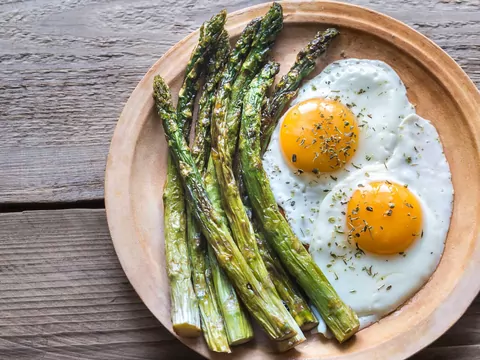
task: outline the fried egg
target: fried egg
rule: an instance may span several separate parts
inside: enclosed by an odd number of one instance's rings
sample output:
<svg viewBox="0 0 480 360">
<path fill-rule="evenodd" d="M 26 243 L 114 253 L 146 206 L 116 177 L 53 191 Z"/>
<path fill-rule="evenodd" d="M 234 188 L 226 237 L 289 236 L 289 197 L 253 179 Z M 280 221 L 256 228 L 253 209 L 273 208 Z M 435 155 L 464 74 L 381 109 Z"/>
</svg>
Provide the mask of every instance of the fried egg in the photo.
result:
<svg viewBox="0 0 480 360">
<path fill-rule="evenodd" d="M 349 305 L 359 316 L 363 327 L 393 311 L 412 296 L 428 280 L 440 261 L 449 227 L 453 204 L 453 190 L 450 169 L 435 127 L 428 121 L 413 114 L 403 120 L 397 130 L 396 146 L 391 157 L 386 163 L 366 166 L 351 173 L 334 187 L 321 202 L 319 209 L 320 215 L 315 221 L 315 232 L 310 247 L 311 254 L 343 301 Z"/>
<path fill-rule="evenodd" d="M 349 59 L 335 62 L 326 67 L 321 74 L 307 82 L 299 91 L 299 95 L 277 126 L 264 156 L 263 163 L 278 204 L 283 208 L 287 219 L 293 230 L 302 242 L 308 244 L 312 241 L 315 221 L 320 211 L 320 203 L 335 185 L 359 169 L 372 164 L 384 164 L 392 154 L 398 141 L 397 133 L 399 124 L 406 116 L 415 112 L 414 107 L 409 103 L 404 85 L 394 70 L 384 62 L 369 60 Z"/>
</svg>

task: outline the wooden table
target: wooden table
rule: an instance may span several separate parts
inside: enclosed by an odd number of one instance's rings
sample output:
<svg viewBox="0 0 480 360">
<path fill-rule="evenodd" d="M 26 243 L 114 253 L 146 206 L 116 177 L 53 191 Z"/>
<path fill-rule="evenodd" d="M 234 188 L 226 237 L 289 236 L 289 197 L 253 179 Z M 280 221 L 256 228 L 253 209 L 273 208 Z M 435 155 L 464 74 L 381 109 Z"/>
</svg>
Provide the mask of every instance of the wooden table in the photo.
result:
<svg viewBox="0 0 480 360">
<path fill-rule="evenodd" d="M 223 7 L 233 10 L 262 2 L 253 0 L 0 0 L 0 170 L 0 359 L 139 359 L 200 358 L 166 331 L 141 302 L 122 271 L 112 246 L 103 209 L 103 183 L 105 163 L 111 136 L 121 110 L 130 93 L 146 71 L 167 49 L 195 29 L 212 14 Z M 455 58 L 478 86 L 480 81 L 480 0 L 356 0 L 352 2 L 381 11 L 405 22 L 429 37 Z M 412 359 L 480 359 L 480 298 L 476 299 L 463 318 L 433 345 L 416 355 Z"/>
</svg>

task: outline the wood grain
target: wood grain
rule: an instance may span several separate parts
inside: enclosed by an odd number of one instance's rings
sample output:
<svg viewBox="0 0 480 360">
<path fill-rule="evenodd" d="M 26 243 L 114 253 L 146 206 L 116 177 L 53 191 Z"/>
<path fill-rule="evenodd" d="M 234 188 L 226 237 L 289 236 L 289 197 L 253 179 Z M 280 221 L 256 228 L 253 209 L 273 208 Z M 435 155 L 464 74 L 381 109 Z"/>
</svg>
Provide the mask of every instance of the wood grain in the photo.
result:
<svg viewBox="0 0 480 360">
<path fill-rule="evenodd" d="M 164 358 L 173 353 L 183 356 L 191 356 L 193 352 L 181 344 L 151 315 L 130 285 L 119 264 L 109 236 L 104 210 L 61 210 L 0 214 L 0 351 L 0 359 L 153 359 Z"/>
<path fill-rule="evenodd" d="M 378 323 L 358 333 L 354 340 L 344 347 L 313 337 L 303 346 L 296 347 L 296 354 L 272 354 L 270 343 L 261 337 L 237 350 L 237 359 L 321 358 L 326 359 L 404 359 L 433 342 L 458 320 L 480 290 L 478 275 L 480 260 L 480 243 L 477 238 L 480 221 L 480 205 L 475 199 L 480 199 L 480 163 L 478 151 L 480 120 L 478 110 L 480 92 L 453 60 L 436 46 L 408 27 L 385 16 L 351 5 L 328 2 L 283 2 L 285 18 L 284 27 L 272 55 L 285 70 L 291 65 L 296 47 L 307 42 L 318 29 L 333 23 L 338 25 L 342 34 L 321 60 L 317 70 L 329 63 L 342 58 L 345 52 L 350 57 L 379 59 L 388 62 L 400 74 L 418 113 L 432 120 L 441 137 L 452 173 L 452 180 L 455 190 L 455 206 L 442 260 L 432 277 L 418 293 L 400 309 Z M 165 179 L 167 146 L 162 128 L 155 113 L 151 96 L 153 76 L 160 73 L 174 92 L 178 91 L 184 68 L 196 43 L 198 31 L 178 44 L 155 64 L 135 89 L 123 111 L 115 131 L 108 160 L 105 187 L 105 200 L 110 230 L 117 253 L 129 279 L 152 313 L 170 330 L 171 324 L 169 315 L 168 283 L 165 270 L 161 193 L 161 188 Z M 238 35 L 250 20 L 267 12 L 270 4 L 263 4 L 232 14 L 227 28 L 232 36 Z M 202 341 L 179 339 L 206 357 L 212 357 Z"/>
<path fill-rule="evenodd" d="M 260 0 L 179 0 L 109 0 L 2 0 L 0 4 L 0 119 L 2 138 L 0 145 L 0 204 L 76 202 L 82 200 L 102 200 L 104 168 L 109 142 L 119 115 L 129 95 L 148 68 L 169 48 L 200 25 L 204 20 L 223 7 L 233 10 L 264 2 Z M 128 282 L 119 264 L 111 243 L 103 210 L 84 209 L 0 214 L 0 359 L 168 359 L 172 358 L 201 359 L 170 335 L 148 311 Z M 373 8 L 405 22 L 435 41 L 460 64 L 476 84 L 480 86 L 480 0 L 403 0 L 387 2 L 383 0 L 355 0 L 349 2 Z M 433 345 L 414 356 L 414 360 L 480 359 L 480 298 L 477 298 L 461 319 Z"/>
<path fill-rule="evenodd" d="M 2 173 L 0 184 L 0 203 L 55 202 L 102 199 L 104 166 L 109 142 L 115 125 L 122 108 L 129 95 L 148 68 L 169 48 L 200 25 L 204 20 L 223 7 L 233 10 L 260 3 L 263 0 L 225 0 L 220 3 L 215 0 L 139 0 L 134 2 L 126 0 L 101 1 L 97 0 L 5 0 L 0 3 L 0 123 L 2 127 L 2 141 L 0 145 L 0 166 Z M 387 2 L 380 0 L 355 0 L 350 2 L 381 11 L 409 24 L 435 41 L 459 62 L 476 84 L 480 85 L 480 2 L 476 0 L 430 0 L 424 1 L 406 0 Z"/>
<path fill-rule="evenodd" d="M 145 307 L 128 282 L 119 264 L 109 237 L 104 210 L 73 210 L 37 211 L 18 213 L 0 214 L 0 282 L 2 290 L 0 294 L 0 359 L 106 360 L 131 359 L 201 359 L 201 357 L 182 344 L 163 328 Z M 480 358 L 480 298 L 477 298 L 460 321 L 434 344 L 415 356 L 413 360 L 445 360 L 453 358 L 463 360 Z"/>
</svg>

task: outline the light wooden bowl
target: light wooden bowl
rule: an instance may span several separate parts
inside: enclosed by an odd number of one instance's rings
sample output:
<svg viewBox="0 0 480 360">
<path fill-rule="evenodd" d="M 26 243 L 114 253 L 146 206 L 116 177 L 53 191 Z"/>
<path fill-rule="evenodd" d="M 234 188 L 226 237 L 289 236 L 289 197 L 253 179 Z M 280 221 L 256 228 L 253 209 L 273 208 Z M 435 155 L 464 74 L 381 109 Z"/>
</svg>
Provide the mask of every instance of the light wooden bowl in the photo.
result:
<svg viewBox="0 0 480 360">
<path fill-rule="evenodd" d="M 275 47 L 273 58 L 281 63 L 283 72 L 287 71 L 298 50 L 312 38 L 316 31 L 332 25 L 340 29 L 341 35 L 318 64 L 316 73 L 320 72 L 327 64 L 344 56 L 384 60 L 396 70 L 407 87 L 410 101 L 417 105 L 418 114 L 432 121 L 438 130 L 452 171 L 455 194 L 454 211 L 444 253 L 439 266 L 427 284 L 400 309 L 373 325 L 359 332 L 355 338 L 340 346 L 334 341 L 326 341 L 320 336 L 310 335 L 308 341 L 290 352 L 281 355 L 273 353 L 273 347 L 261 332 L 257 331 L 256 340 L 233 349 L 233 356 L 247 359 L 289 358 L 356 359 L 404 359 L 432 342 L 448 329 L 465 311 L 480 289 L 480 248 L 478 239 L 480 211 L 480 114 L 478 110 L 480 96 L 475 86 L 457 64 L 437 46 L 416 31 L 391 18 L 357 6 L 330 2 L 283 2 L 285 25 Z M 169 291 L 164 256 L 162 189 L 165 180 L 167 148 L 161 124 L 154 112 L 152 97 L 152 81 L 155 74 L 161 74 L 176 93 L 179 88 L 186 63 L 198 37 L 198 30 L 178 43 L 154 64 L 132 93 L 119 119 L 112 142 L 106 170 L 105 195 L 108 221 L 115 248 L 126 275 L 151 312 L 171 331 Z M 226 26 L 233 39 L 239 34 L 250 19 L 265 14 L 271 4 L 264 4 L 230 14 Z M 210 353 L 201 338 L 179 340 L 206 357 L 219 358 L 223 356 Z"/>
</svg>

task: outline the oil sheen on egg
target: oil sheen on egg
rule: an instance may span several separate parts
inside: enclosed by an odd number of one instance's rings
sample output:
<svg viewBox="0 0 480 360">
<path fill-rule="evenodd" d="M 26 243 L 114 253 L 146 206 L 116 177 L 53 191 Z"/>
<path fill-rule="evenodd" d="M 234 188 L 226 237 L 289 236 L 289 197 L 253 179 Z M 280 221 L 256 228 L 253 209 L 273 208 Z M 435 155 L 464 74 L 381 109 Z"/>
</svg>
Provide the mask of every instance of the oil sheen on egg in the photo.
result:
<svg viewBox="0 0 480 360">
<path fill-rule="evenodd" d="M 450 170 L 436 130 L 430 122 L 414 114 L 407 117 L 399 126 L 396 145 L 393 155 L 386 163 L 367 166 L 354 172 L 337 184 L 322 202 L 319 209 L 321 214 L 316 221 L 315 236 L 309 249 L 314 259 L 340 296 L 359 316 L 363 327 L 393 311 L 411 297 L 429 278 L 435 270 L 442 255 L 452 213 L 453 189 Z"/>
<path fill-rule="evenodd" d="M 314 231 L 314 224 L 319 212 L 320 203 L 333 187 L 356 170 L 372 164 L 384 164 L 392 154 L 397 142 L 398 125 L 406 116 L 415 112 L 414 107 L 409 103 L 404 85 L 395 71 L 384 62 L 370 60 L 348 59 L 332 63 L 320 74 L 306 83 L 299 91 L 298 96 L 277 126 L 263 160 L 264 166 L 269 178 L 272 189 L 278 203 L 282 207 L 293 230 L 303 243 L 310 244 Z"/>
</svg>

